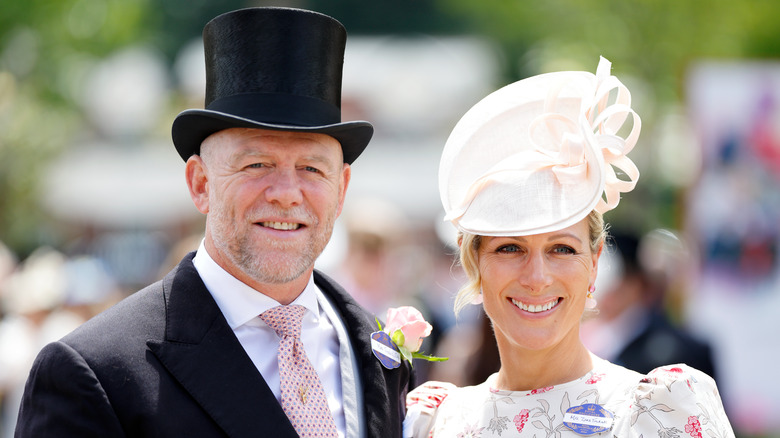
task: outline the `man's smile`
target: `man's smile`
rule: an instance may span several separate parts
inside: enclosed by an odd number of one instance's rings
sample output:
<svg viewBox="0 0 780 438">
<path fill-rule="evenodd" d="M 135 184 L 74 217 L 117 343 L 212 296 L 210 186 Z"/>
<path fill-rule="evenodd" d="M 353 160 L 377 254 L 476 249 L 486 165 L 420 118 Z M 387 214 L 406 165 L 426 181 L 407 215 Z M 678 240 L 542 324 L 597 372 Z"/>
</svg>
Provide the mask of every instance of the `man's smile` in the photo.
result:
<svg viewBox="0 0 780 438">
<path fill-rule="evenodd" d="M 269 228 L 276 230 L 287 231 L 300 229 L 301 225 L 300 223 L 282 222 L 273 222 L 267 221 L 269 222 L 260 222 L 260 225 L 264 227 Z"/>
</svg>

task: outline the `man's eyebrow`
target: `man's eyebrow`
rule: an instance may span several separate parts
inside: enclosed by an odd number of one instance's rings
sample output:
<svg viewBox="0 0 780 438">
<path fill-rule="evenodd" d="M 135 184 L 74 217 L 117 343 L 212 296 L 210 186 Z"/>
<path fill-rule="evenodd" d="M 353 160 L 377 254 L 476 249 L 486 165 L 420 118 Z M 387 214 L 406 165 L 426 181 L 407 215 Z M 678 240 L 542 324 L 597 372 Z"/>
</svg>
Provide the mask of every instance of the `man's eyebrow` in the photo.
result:
<svg viewBox="0 0 780 438">
<path fill-rule="evenodd" d="M 303 157 L 303 161 L 309 161 L 327 164 L 330 165 L 333 163 L 333 160 L 326 156 L 321 154 L 314 154 L 312 155 L 307 155 Z"/>
<path fill-rule="evenodd" d="M 266 157 L 269 155 L 255 150 L 239 150 L 234 152 L 228 156 L 228 163 L 233 164 L 237 163 L 243 159 L 250 158 L 261 158 Z"/>
<path fill-rule="evenodd" d="M 236 165 L 241 161 L 247 159 L 265 159 L 273 156 L 271 154 L 255 150 L 240 150 L 234 152 L 227 157 L 227 162 L 231 165 Z M 341 163 L 335 163 L 329 156 L 322 154 L 315 153 L 313 154 L 305 155 L 298 160 L 305 163 L 318 164 L 323 165 L 329 168 L 337 169 Z"/>
</svg>

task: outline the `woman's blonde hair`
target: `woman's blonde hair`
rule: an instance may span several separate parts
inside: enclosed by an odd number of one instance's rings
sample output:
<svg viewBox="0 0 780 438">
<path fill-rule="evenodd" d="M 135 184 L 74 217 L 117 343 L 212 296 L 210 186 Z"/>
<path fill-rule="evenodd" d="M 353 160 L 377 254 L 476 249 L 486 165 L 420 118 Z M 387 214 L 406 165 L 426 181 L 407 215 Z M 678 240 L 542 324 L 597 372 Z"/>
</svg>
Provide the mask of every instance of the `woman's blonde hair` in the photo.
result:
<svg viewBox="0 0 780 438">
<path fill-rule="evenodd" d="M 461 264 L 467 277 L 467 281 L 460 289 L 455 297 L 454 310 L 456 317 L 462 309 L 468 305 L 481 294 L 481 279 L 479 270 L 477 253 L 483 236 L 460 232 L 458 236 L 459 258 Z M 605 240 L 607 235 L 606 227 L 603 219 L 603 215 L 594 210 L 587 217 L 589 229 L 590 241 L 590 248 L 593 253 L 598 252 L 600 247 Z"/>
</svg>

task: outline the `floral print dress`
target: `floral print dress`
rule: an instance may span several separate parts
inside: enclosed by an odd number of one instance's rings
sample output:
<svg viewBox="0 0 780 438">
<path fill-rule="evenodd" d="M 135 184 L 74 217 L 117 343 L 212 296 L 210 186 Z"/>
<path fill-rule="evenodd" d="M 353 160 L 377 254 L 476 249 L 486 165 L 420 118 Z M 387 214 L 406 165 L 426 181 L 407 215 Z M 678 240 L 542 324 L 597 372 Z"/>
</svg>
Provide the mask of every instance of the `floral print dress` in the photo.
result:
<svg viewBox="0 0 780 438">
<path fill-rule="evenodd" d="M 571 382 L 531 391 L 508 391 L 492 389 L 496 374 L 480 385 L 461 388 L 430 382 L 411 392 L 407 398 L 408 413 L 404 425 L 404 437 L 451 437 L 456 438 L 497 437 L 557 438 L 582 436 L 564 424 L 564 415 L 572 408 L 589 404 L 599 405 L 615 417 L 609 430 L 591 435 L 597 437 L 636 438 L 672 438 L 735 437 L 727 418 L 714 380 L 706 374 L 685 365 L 672 365 L 655 369 L 645 376 L 594 356 L 594 369 L 584 376 Z"/>
</svg>

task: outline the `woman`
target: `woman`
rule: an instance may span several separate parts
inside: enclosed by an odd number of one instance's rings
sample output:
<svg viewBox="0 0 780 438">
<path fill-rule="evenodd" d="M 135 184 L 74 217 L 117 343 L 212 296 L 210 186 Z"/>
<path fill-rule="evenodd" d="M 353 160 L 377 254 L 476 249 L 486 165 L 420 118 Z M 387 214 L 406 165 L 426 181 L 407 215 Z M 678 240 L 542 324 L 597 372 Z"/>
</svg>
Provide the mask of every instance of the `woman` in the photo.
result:
<svg viewBox="0 0 780 438">
<path fill-rule="evenodd" d="M 563 437 L 567 436 L 652 437 L 734 437 L 714 381 L 708 375 L 682 364 L 661 367 L 645 375 L 614 365 L 590 353 L 579 339 L 579 325 L 584 313 L 596 306 L 592 294 L 606 234 L 602 214 L 618 205 L 620 193 L 633 190 L 639 171 L 626 155 L 634 146 L 640 132 L 640 119 L 630 107 L 630 94 L 624 85 L 610 73 L 610 63 L 602 57 L 595 75 L 584 72 L 557 72 L 528 78 L 495 91 L 469 110 L 455 127 L 443 151 L 439 175 L 440 191 L 447 218 L 459 229 L 460 260 L 469 280 L 456 297 L 456 313 L 470 303 L 481 303 L 492 323 L 501 361 L 501 369 L 480 385 L 462 388 L 439 382 L 428 382 L 409 394 L 405 436 L 482 437 Z"/>
</svg>

